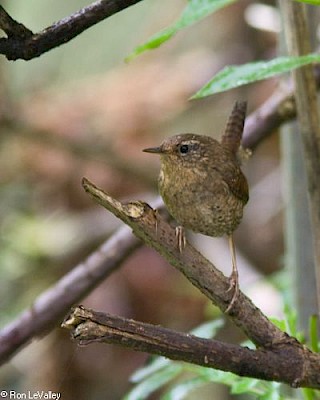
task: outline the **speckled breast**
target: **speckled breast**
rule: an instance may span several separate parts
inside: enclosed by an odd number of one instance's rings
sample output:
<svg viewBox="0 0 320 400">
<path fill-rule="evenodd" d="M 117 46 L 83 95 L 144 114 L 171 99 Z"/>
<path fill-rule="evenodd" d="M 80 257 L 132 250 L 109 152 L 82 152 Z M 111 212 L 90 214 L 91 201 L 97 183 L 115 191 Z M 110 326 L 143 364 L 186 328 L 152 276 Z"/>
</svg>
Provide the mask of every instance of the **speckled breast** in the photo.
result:
<svg viewBox="0 0 320 400">
<path fill-rule="evenodd" d="M 232 194 L 228 186 L 222 183 L 216 185 L 214 189 L 206 190 L 206 188 L 193 183 L 187 180 L 183 182 L 180 181 L 178 185 L 172 181 L 172 175 L 170 182 L 164 178 L 163 174 L 159 175 L 159 191 L 169 212 L 179 225 L 196 232 L 211 236 L 217 237 L 225 235 L 230 235 L 238 226 L 242 218 L 244 205 L 242 201 Z"/>
</svg>

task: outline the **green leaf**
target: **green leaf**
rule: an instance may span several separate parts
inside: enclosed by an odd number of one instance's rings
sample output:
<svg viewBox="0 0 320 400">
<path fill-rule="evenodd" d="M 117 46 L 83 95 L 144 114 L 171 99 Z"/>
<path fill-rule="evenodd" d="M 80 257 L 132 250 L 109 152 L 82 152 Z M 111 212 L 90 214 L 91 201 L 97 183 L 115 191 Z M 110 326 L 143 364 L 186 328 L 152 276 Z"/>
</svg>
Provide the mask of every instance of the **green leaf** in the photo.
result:
<svg viewBox="0 0 320 400">
<path fill-rule="evenodd" d="M 157 356 L 152 358 L 151 362 L 150 362 L 145 366 L 137 370 L 131 375 L 130 380 L 131 382 L 136 383 L 141 381 L 152 374 L 162 369 L 171 365 L 172 361 L 166 358 Z M 221 318 L 215 320 L 204 323 L 192 330 L 190 333 L 199 337 L 204 338 L 211 338 L 215 336 L 217 332 L 224 324 L 224 320 Z"/>
<path fill-rule="evenodd" d="M 316 390 L 308 388 L 301 388 L 302 396 L 303 394 L 302 398 L 305 400 L 315 400 L 320 399 L 320 395 L 318 390 Z"/>
<path fill-rule="evenodd" d="M 301 343 L 305 343 L 305 335 L 297 329 L 297 314 L 296 310 L 292 308 L 289 304 L 285 303 L 284 308 L 284 314 L 285 318 L 283 320 L 279 320 L 275 318 L 270 318 L 270 321 L 280 329 L 284 332 L 288 333 L 291 336 L 293 336 L 297 338 Z"/>
<path fill-rule="evenodd" d="M 131 60 L 143 52 L 147 50 L 153 49 L 158 47 L 169 39 L 182 29 L 192 25 L 197 22 L 206 17 L 212 13 L 236 1 L 237 0 L 189 0 L 187 5 L 183 11 L 179 19 L 171 26 L 167 28 L 162 30 L 154 35 L 145 43 L 136 47 L 131 54 L 126 57 L 125 61 L 129 61 Z"/>
<path fill-rule="evenodd" d="M 289 335 L 294 336 L 296 337 L 298 333 L 297 328 L 297 312 L 290 306 L 286 303 L 284 306 L 284 310 L 286 326 L 286 331 Z"/>
<path fill-rule="evenodd" d="M 139 384 L 134 387 L 122 400 L 142 400 L 147 399 L 149 395 L 155 391 L 163 386 L 178 375 L 183 369 L 182 365 L 176 363 L 170 365 L 162 370 L 159 371 L 153 374 L 148 378 L 144 380 Z"/>
<path fill-rule="evenodd" d="M 152 361 L 150 362 L 145 366 L 137 370 L 131 375 L 130 380 L 131 382 L 136 383 L 141 381 L 152 374 L 172 364 L 172 361 L 166 358 L 159 356 L 155 356 L 157 357 L 153 357 Z"/>
<path fill-rule="evenodd" d="M 319 341 L 318 328 L 318 316 L 316 315 L 311 315 L 309 319 L 309 328 L 310 344 L 311 350 L 318 353 L 319 351 L 319 346 L 318 339 Z"/>
<path fill-rule="evenodd" d="M 276 318 L 272 317 L 270 317 L 269 320 L 276 326 L 281 330 L 284 332 L 286 332 L 286 329 L 287 325 L 285 320 L 280 320 Z"/>
<path fill-rule="evenodd" d="M 202 386 L 208 383 L 208 380 L 203 378 L 204 377 L 196 377 L 175 385 L 174 388 L 169 391 L 163 396 L 162 395 L 161 400 L 181 400 L 193 390 Z"/>
<path fill-rule="evenodd" d="M 231 383 L 231 393 L 234 394 L 250 393 L 256 386 L 259 381 L 253 378 L 246 378 L 244 377 L 239 379 L 233 380 L 235 381 Z"/>
<path fill-rule="evenodd" d="M 272 382 L 267 382 L 259 380 L 252 378 L 241 377 L 229 372 L 187 364 L 187 370 L 192 372 L 200 377 L 202 377 L 204 381 L 213 382 L 226 385 L 230 387 L 231 393 L 236 394 L 245 393 L 260 396 L 272 390 Z"/>
<path fill-rule="evenodd" d="M 192 99 L 205 97 L 217 93 L 225 91 L 244 85 L 265 79 L 270 78 L 308 64 L 315 62 L 320 62 L 320 54 L 310 54 L 305 56 L 293 57 L 281 57 L 268 61 L 263 61 L 250 63 L 237 66 L 227 66 L 217 74 L 192 97 Z"/>
<path fill-rule="evenodd" d="M 229 386 L 233 385 L 235 381 L 240 379 L 238 376 L 230 372 L 227 372 L 211 368 L 206 368 L 201 366 L 191 365 L 187 365 L 187 369 L 195 373 L 200 376 L 204 379 L 208 381 L 213 382 L 224 384 Z"/>
<path fill-rule="evenodd" d="M 277 382 L 268 382 L 268 389 L 263 395 L 259 396 L 259 400 L 283 400 L 286 398 L 285 397 L 281 395 L 280 390 L 281 392 L 281 384 Z"/>
<path fill-rule="evenodd" d="M 295 0 L 297 1 L 310 4 L 315 5 L 320 5 L 320 0 Z"/>
<path fill-rule="evenodd" d="M 156 356 L 145 366 L 137 370 L 131 375 L 130 380 L 131 382 L 136 383 L 141 381 L 150 375 L 162 369 L 171 365 L 172 361 L 166 358 L 162 357 Z M 192 330 L 190 333 L 199 337 L 204 338 L 211 338 L 215 336 L 217 332 L 224 324 L 224 320 L 221 318 L 215 320 L 204 323 Z"/>
<path fill-rule="evenodd" d="M 222 318 L 220 318 L 202 324 L 191 331 L 190 333 L 198 337 L 210 339 L 209 338 L 214 338 L 219 329 L 223 327 L 225 322 Z"/>
</svg>

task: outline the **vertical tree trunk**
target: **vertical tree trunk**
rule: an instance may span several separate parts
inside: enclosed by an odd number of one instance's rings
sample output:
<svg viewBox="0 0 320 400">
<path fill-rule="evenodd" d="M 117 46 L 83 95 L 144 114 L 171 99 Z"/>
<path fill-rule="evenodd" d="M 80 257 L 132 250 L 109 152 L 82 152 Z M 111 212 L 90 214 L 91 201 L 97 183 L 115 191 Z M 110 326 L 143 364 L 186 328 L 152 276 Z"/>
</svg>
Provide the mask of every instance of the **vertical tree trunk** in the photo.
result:
<svg viewBox="0 0 320 400">
<path fill-rule="evenodd" d="M 296 293 L 298 310 L 301 326 L 306 331 L 309 315 L 318 311 L 320 302 L 320 186 L 319 182 L 320 172 L 320 133 L 316 87 L 314 79 L 312 66 L 307 66 L 294 71 L 293 76 L 299 124 L 298 132 L 284 133 L 282 144 L 286 170 L 286 177 L 288 193 L 288 213 L 287 224 L 289 259 L 290 264 L 294 267 L 297 288 Z M 305 4 L 289 0 L 281 0 L 279 4 L 284 22 L 287 46 L 289 55 L 303 55 L 311 52 L 310 36 L 308 30 L 308 21 Z M 305 209 L 308 203 L 309 212 Z"/>
</svg>

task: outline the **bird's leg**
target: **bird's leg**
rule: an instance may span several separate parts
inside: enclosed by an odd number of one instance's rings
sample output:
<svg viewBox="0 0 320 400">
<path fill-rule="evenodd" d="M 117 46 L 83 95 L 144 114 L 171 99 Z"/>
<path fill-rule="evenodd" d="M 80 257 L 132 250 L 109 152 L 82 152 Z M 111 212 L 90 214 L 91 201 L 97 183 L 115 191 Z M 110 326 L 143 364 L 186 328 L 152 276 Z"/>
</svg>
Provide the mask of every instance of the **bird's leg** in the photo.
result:
<svg viewBox="0 0 320 400">
<path fill-rule="evenodd" d="M 156 237 L 158 234 L 158 218 L 157 218 L 159 213 L 157 209 L 153 209 L 153 213 L 155 220 L 155 225 Z"/>
<path fill-rule="evenodd" d="M 175 229 L 175 233 L 177 241 L 178 249 L 181 254 L 186 245 L 186 239 L 184 229 L 182 226 L 177 226 Z"/>
<path fill-rule="evenodd" d="M 228 313 L 232 308 L 238 296 L 239 292 L 239 279 L 237 266 L 235 248 L 232 233 L 228 238 L 229 247 L 231 255 L 232 265 L 232 272 L 229 278 L 230 285 L 228 291 L 232 290 L 233 288 L 234 292 L 232 298 L 225 312 Z"/>
</svg>

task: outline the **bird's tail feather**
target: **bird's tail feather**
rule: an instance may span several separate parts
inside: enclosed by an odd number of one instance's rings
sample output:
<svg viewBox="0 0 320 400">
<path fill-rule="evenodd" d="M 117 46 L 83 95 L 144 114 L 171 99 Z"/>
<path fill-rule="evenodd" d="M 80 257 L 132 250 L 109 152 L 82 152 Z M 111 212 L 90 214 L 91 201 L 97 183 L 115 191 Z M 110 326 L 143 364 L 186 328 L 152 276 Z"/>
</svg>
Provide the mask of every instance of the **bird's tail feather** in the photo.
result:
<svg viewBox="0 0 320 400">
<path fill-rule="evenodd" d="M 236 155 L 239 149 L 242 137 L 245 120 L 247 108 L 247 101 L 237 101 L 234 105 L 233 109 L 230 115 L 226 126 L 225 131 L 221 139 L 221 143 L 225 148 L 229 149 L 232 153 Z"/>
</svg>

